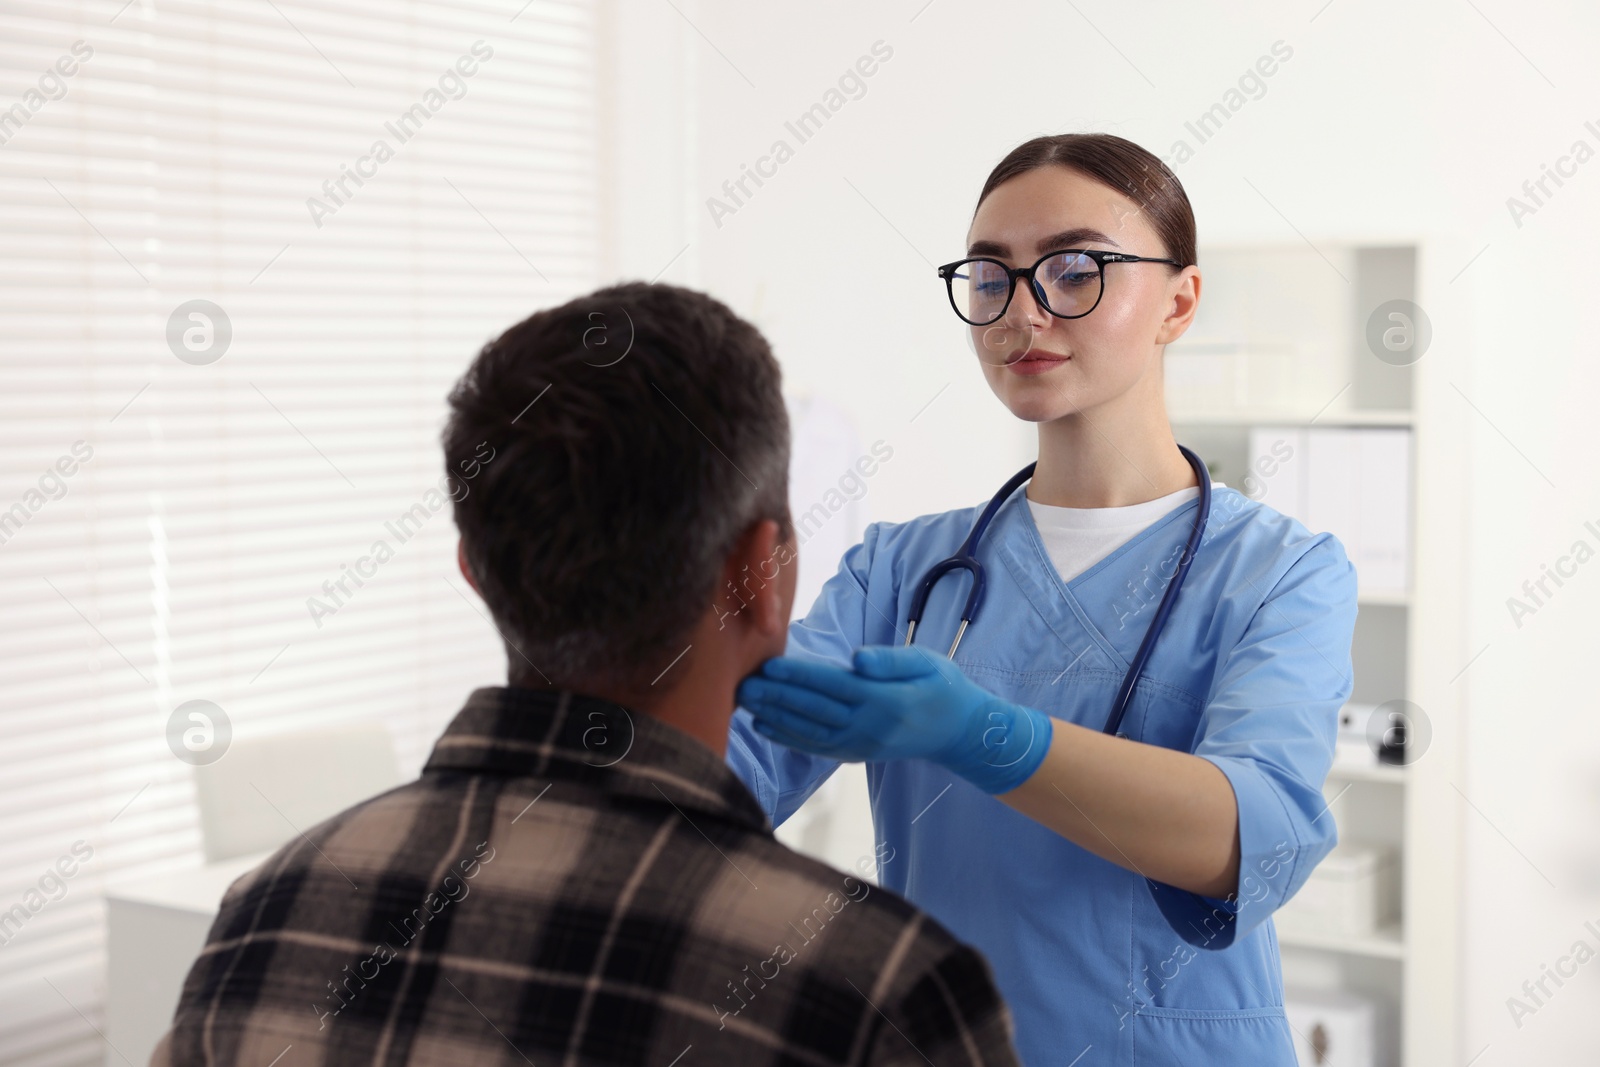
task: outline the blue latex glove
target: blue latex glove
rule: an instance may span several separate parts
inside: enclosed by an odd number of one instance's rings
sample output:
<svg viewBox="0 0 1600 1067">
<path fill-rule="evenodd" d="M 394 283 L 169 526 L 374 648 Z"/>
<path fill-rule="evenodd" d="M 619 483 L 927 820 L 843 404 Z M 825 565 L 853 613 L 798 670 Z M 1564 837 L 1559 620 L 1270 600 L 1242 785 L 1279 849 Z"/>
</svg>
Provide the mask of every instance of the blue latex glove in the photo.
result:
<svg viewBox="0 0 1600 1067">
<path fill-rule="evenodd" d="M 879 646 L 856 649 L 853 671 L 794 657 L 778 657 L 765 661 L 759 671 L 742 680 L 737 691 L 738 703 L 753 713 L 755 729 L 764 736 L 797 750 L 852 762 L 919 758 L 940 764 L 991 794 L 1008 792 L 1030 778 L 1044 758 L 1054 733 L 1049 715 L 1000 699 L 969 680 L 952 661 L 916 647 Z"/>
</svg>

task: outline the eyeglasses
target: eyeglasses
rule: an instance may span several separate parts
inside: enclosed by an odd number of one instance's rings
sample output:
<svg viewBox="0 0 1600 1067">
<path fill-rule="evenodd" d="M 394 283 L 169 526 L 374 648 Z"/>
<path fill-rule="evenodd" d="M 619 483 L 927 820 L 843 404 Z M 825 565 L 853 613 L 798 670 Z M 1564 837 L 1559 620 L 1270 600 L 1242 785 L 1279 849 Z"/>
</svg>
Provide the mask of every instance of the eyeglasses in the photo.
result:
<svg viewBox="0 0 1600 1067">
<path fill-rule="evenodd" d="M 1004 315 L 1014 295 L 1017 279 L 1026 278 L 1038 304 L 1052 315 L 1066 319 L 1080 318 L 1092 312 L 1104 294 L 1104 264 L 1148 262 L 1183 267 L 1174 259 L 1154 258 L 1101 250 L 1066 249 L 1044 255 L 1031 267 L 1013 268 L 996 259 L 985 257 L 970 258 L 937 267 L 939 276 L 945 280 L 952 308 L 962 320 L 976 327 L 994 323 Z"/>
</svg>

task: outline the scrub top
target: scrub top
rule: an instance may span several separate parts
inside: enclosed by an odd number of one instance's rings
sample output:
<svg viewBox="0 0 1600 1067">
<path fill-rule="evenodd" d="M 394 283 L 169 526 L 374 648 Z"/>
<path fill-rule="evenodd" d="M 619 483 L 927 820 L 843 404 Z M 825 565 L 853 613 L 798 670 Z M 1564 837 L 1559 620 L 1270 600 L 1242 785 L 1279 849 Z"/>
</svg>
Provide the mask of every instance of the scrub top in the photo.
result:
<svg viewBox="0 0 1600 1067">
<path fill-rule="evenodd" d="M 1237 800 L 1241 853 L 1237 894 L 1225 901 L 1157 883 L 1090 853 L 932 762 L 907 760 L 867 763 L 881 884 L 902 894 L 986 955 L 1015 1020 L 1017 1050 L 1029 1066 L 1295 1064 L 1284 1010 L 1278 946 L 1270 914 L 1298 889 L 1337 838 L 1321 789 L 1333 758 L 1338 710 L 1351 694 L 1357 576 L 1340 543 L 1231 489 L 1216 489 L 1203 540 L 1122 721 L 1123 736 L 1204 757 L 1225 773 Z M 955 658 L 969 679 L 1009 700 L 1100 731 L 1191 532 L 1199 501 L 1181 504 L 1065 584 L 1051 563 L 1026 501 L 1024 484 L 1001 507 L 977 551 L 987 573 L 986 597 Z M 869 526 L 807 614 L 790 627 L 786 654 L 848 665 L 857 646 L 903 644 L 909 601 L 928 568 L 958 550 L 981 507 Z M 727 760 L 777 825 L 794 812 L 837 766 L 837 761 L 790 750 L 755 733 L 748 710 L 735 712 Z M 970 579 L 958 571 L 935 586 L 915 638 L 934 655 L 950 648 Z"/>
</svg>

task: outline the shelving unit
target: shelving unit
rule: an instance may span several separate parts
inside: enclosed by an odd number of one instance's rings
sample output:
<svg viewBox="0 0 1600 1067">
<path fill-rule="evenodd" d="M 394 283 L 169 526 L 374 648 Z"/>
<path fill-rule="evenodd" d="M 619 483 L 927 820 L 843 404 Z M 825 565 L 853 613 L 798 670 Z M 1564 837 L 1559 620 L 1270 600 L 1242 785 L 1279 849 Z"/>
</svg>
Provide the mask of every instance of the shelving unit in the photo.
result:
<svg viewBox="0 0 1600 1067">
<path fill-rule="evenodd" d="M 1404 955 L 1403 927 L 1398 923 L 1383 927 L 1370 936 L 1358 938 L 1343 938 L 1325 935 L 1294 933 L 1281 933 L 1279 938 L 1281 946 L 1310 949 L 1383 959 L 1402 960 Z"/>
<path fill-rule="evenodd" d="M 1465 430 L 1450 400 L 1444 346 L 1462 340 L 1438 326 L 1462 313 L 1444 272 L 1470 260 L 1470 253 L 1447 239 L 1344 243 L 1314 238 L 1306 244 L 1201 248 L 1205 298 L 1190 333 L 1167 349 L 1167 397 L 1175 435 L 1207 459 L 1214 477 L 1244 491 L 1252 427 L 1385 427 L 1411 430 L 1409 589 L 1360 591 L 1352 657 L 1355 675 L 1352 703 L 1377 704 L 1401 698 L 1423 707 L 1433 729 L 1429 750 L 1408 766 L 1336 762 L 1324 788 L 1343 840 L 1395 847 L 1399 858 L 1400 920 L 1365 937 L 1339 937 L 1282 930 L 1279 937 L 1286 986 L 1356 992 L 1377 1000 L 1389 1015 L 1380 1025 L 1379 1063 L 1402 1067 L 1459 1061 L 1458 965 L 1459 811 L 1450 788 L 1456 773 L 1458 708 L 1448 683 L 1468 657 L 1462 650 L 1459 560 L 1446 517 L 1461 509 L 1464 487 L 1456 461 Z M 1400 298 L 1426 307 L 1435 332 L 1421 358 L 1375 354 L 1368 342 L 1368 320 L 1379 306 Z"/>
</svg>

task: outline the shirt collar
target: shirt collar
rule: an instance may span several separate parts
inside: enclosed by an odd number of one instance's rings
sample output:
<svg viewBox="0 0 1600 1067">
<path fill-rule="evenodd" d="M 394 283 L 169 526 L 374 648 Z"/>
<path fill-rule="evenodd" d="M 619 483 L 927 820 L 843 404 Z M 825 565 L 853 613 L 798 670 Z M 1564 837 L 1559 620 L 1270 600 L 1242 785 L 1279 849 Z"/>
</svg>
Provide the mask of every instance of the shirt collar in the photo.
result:
<svg viewBox="0 0 1600 1067">
<path fill-rule="evenodd" d="M 580 782 L 604 792 L 712 815 L 763 833 L 771 833 L 765 814 L 746 786 L 723 760 L 685 733 L 642 712 L 568 690 L 484 686 L 474 691 L 434 746 L 423 773 L 450 771 L 509 774 Z"/>
</svg>

